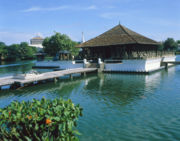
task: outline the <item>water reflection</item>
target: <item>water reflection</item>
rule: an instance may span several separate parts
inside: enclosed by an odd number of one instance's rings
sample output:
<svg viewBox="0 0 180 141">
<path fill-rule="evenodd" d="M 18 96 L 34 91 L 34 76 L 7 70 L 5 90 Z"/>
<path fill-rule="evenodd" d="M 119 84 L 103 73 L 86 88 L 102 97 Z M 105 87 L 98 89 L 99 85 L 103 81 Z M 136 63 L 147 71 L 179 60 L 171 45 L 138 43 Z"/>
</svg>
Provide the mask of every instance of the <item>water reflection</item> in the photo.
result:
<svg viewBox="0 0 180 141">
<path fill-rule="evenodd" d="M 80 104 L 83 108 L 83 117 L 81 117 L 78 124 L 78 128 L 81 133 L 80 140 L 92 141 L 109 140 L 136 140 L 140 138 L 143 140 L 155 140 L 158 138 L 163 141 L 168 137 L 172 140 L 177 138 L 168 136 L 171 133 L 178 136 L 179 126 L 178 128 L 180 110 L 179 109 L 179 92 L 180 88 L 179 84 L 180 70 L 180 66 L 168 68 L 168 71 L 162 71 L 149 75 L 123 74 L 108 74 L 102 73 L 89 75 L 85 78 L 81 77 L 74 78 L 74 80 L 67 79 L 63 79 L 56 83 L 51 82 L 34 86 L 26 87 L 21 89 L 8 91 L 0 91 L 0 107 L 6 106 L 14 100 L 22 101 L 23 100 L 32 100 L 33 98 L 40 99 L 44 96 L 49 99 L 52 99 L 56 97 L 61 97 L 65 99 L 71 98 L 74 103 Z M 7 70 L 3 72 L 6 73 Z"/>
<path fill-rule="evenodd" d="M 49 99 L 52 99 L 56 97 L 62 97 L 65 99 L 71 98 L 70 97 L 72 93 L 73 95 L 73 90 L 76 89 L 74 88 L 79 89 L 84 87 L 84 82 L 88 80 L 90 80 L 96 78 L 96 76 L 90 76 L 86 79 L 78 78 L 74 78 L 74 80 L 66 79 L 62 79 L 59 81 L 55 83 L 56 82 L 52 82 L 41 84 L 35 85 L 22 88 L 15 90 L 8 90 L 0 91 L 0 103 L 1 107 L 7 106 L 9 104 L 14 100 L 22 101 L 23 100 L 27 101 L 28 100 L 32 100 L 33 98 L 40 99 L 44 96 L 45 97 Z"/>
<path fill-rule="evenodd" d="M 152 92 L 154 91 L 152 90 L 156 88 L 158 83 L 157 81 L 160 81 L 160 74 L 158 75 L 150 75 L 152 76 L 143 75 L 115 74 L 99 74 L 97 78 L 89 81 L 88 84 L 85 85 L 85 89 L 88 91 L 88 95 L 96 99 L 102 100 L 108 103 L 111 102 L 114 104 L 123 105 L 125 105 L 135 100 L 140 99 L 143 97 L 144 97 L 146 91 L 149 91 L 150 88 Z M 150 78 L 154 77 L 153 78 L 153 79 Z M 156 79 L 156 81 L 153 80 Z"/>
</svg>

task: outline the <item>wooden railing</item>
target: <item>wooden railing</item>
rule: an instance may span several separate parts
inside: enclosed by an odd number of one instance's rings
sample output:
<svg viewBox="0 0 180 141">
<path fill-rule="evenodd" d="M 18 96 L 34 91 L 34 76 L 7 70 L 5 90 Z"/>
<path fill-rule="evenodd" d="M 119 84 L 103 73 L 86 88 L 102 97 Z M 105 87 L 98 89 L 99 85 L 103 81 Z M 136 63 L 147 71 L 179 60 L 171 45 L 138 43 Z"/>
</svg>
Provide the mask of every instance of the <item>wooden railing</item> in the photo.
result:
<svg viewBox="0 0 180 141">
<path fill-rule="evenodd" d="M 122 56 L 120 58 L 116 57 L 112 57 L 113 60 L 130 59 L 142 59 L 155 58 L 162 57 L 171 56 L 175 56 L 175 52 L 173 51 L 141 51 L 135 52 L 136 51 L 128 53 L 127 52 Z"/>
</svg>

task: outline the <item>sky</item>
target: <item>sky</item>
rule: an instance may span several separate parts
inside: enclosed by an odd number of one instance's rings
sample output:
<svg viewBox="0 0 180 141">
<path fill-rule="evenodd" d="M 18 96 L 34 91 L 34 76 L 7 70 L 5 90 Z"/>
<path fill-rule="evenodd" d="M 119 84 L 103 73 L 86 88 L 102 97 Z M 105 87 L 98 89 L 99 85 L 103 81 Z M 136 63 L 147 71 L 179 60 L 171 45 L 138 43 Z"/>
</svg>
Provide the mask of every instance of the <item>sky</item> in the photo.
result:
<svg viewBox="0 0 180 141">
<path fill-rule="evenodd" d="M 145 36 L 153 39 L 157 41 L 162 41 L 170 37 L 176 40 L 180 40 L 180 0 L 0 0 L 0 41 L 4 42 L 8 45 L 15 43 L 19 43 L 24 41 L 29 42 L 30 39 L 35 36 L 38 35 L 45 37 L 53 35 L 55 32 L 59 32 L 63 34 L 67 34 L 72 40 L 77 41 L 81 41 L 82 36 L 82 32 L 84 32 L 85 40 L 88 40 L 97 36 L 119 24 L 119 22 L 126 27 L 132 30 Z"/>
</svg>

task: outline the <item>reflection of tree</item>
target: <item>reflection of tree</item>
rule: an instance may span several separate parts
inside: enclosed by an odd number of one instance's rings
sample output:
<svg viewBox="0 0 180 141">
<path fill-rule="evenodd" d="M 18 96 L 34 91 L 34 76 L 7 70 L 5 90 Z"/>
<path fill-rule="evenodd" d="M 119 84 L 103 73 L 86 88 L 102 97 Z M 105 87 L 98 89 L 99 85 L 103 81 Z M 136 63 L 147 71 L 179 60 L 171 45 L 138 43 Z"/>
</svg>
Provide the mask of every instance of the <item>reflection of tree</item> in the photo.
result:
<svg viewBox="0 0 180 141">
<path fill-rule="evenodd" d="M 32 70 L 32 68 L 33 64 L 26 64 L 24 65 L 16 66 L 12 66 L 8 67 L 0 68 L 0 75 L 4 75 L 5 73 L 5 75 L 10 74 L 12 75 L 18 73 L 25 73 L 31 70 Z"/>
<path fill-rule="evenodd" d="M 103 102 L 107 104 L 124 105 L 130 104 L 130 103 L 135 101 L 146 97 L 150 95 L 148 94 L 154 93 L 154 92 L 159 85 L 162 77 L 163 80 L 164 73 L 163 72 L 159 72 L 151 75 L 147 75 L 125 74 L 98 74 L 98 76 L 94 75 L 88 75 L 88 77 L 82 78 L 75 78 L 72 80 L 64 80 L 62 79 L 56 83 L 52 82 L 43 84 L 41 84 L 34 86 L 30 86 L 25 88 L 17 89 L 19 90 L 1 91 L 0 94 L 0 102 L 10 98 L 11 96 L 13 99 L 24 100 L 28 100 L 33 98 L 37 98 L 38 99 L 43 97 L 41 96 L 46 96 L 44 97 L 49 98 L 61 97 L 67 99 L 67 98 L 71 98 L 75 95 L 74 94 L 80 97 L 81 97 L 81 94 L 85 95 L 86 97 L 90 97 L 93 101 L 100 102 L 104 101 Z"/>
<path fill-rule="evenodd" d="M 52 82 L 30 86 L 22 88 L 16 90 L 2 91 L 1 90 L 0 97 L 1 100 L 1 97 L 12 96 L 12 95 L 17 96 L 22 96 L 23 94 L 23 98 L 25 96 L 33 95 L 37 95 L 36 94 L 38 95 L 44 93 L 44 94 L 48 94 L 50 93 L 54 95 L 63 97 L 64 96 L 70 94 L 73 89 L 74 88 L 76 87 L 80 84 L 80 80 L 76 81 L 63 81 L 63 82 L 61 81 L 56 83 Z"/>
<path fill-rule="evenodd" d="M 20 100 L 25 100 L 25 101 L 33 99 L 31 98 L 41 99 L 44 95 L 46 98 L 50 98 L 61 97 L 66 99 L 69 98 L 75 88 L 76 89 L 83 88 L 84 86 L 85 85 L 81 85 L 84 79 L 80 78 L 75 78 L 73 81 L 69 80 L 61 80 L 57 82 L 56 83 L 52 82 L 41 84 L 36 85 L 18 89 L 16 90 L 8 90 L 0 91 L 0 103 L 5 103 L 6 106 L 8 104 L 13 100 L 17 100 L 22 101 Z M 91 79 L 91 77 L 87 77 L 87 79 Z M 11 98 L 11 101 L 6 100 L 8 99 Z M 8 103 L 6 104 L 6 101 L 8 101 Z M 3 104 L 1 107 L 4 106 Z M 93 76 L 92 78 L 94 78 Z"/>
</svg>

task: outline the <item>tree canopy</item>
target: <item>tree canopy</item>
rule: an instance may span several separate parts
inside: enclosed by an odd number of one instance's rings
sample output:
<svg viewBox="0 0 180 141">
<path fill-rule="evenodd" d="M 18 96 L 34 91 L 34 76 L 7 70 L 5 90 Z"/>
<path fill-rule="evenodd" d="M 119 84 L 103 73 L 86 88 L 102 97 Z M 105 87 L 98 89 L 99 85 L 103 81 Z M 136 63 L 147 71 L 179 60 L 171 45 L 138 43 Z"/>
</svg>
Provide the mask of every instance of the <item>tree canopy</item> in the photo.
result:
<svg viewBox="0 0 180 141">
<path fill-rule="evenodd" d="M 46 53 L 51 56 L 55 56 L 59 51 L 64 50 L 70 51 L 72 55 L 77 55 L 78 53 L 78 49 L 74 47 L 79 43 L 76 42 L 71 40 L 67 35 L 56 32 L 55 34 L 50 37 L 46 37 L 43 42 L 43 45 L 45 53 Z"/>
<path fill-rule="evenodd" d="M 173 38 L 167 38 L 166 40 L 161 43 L 158 47 L 158 50 L 162 51 L 163 50 L 172 50 L 176 51 L 178 48 L 178 44 L 180 44 L 180 40 L 175 41 Z"/>
<path fill-rule="evenodd" d="M 177 50 L 178 44 L 173 38 L 168 38 L 163 42 L 163 46 L 164 50 Z"/>
<path fill-rule="evenodd" d="M 18 59 L 23 60 L 31 59 L 35 58 L 35 53 L 36 55 L 37 49 L 35 47 L 31 47 L 27 45 L 29 44 L 25 42 L 21 42 L 20 44 L 14 44 L 7 46 L 5 43 L 1 42 L 0 43 L 0 60 L 3 60 L 10 61 Z"/>
<path fill-rule="evenodd" d="M 177 40 L 177 43 L 180 44 L 180 40 Z"/>
</svg>

